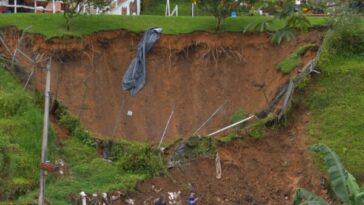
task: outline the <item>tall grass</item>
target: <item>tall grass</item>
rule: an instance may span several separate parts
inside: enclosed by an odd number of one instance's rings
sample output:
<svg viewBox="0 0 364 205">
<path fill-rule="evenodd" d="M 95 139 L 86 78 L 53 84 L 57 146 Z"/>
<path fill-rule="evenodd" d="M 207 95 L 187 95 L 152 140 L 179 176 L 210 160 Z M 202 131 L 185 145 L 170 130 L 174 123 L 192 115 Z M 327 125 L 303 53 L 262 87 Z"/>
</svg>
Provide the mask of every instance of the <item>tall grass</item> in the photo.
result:
<svg viewBox="0 0 364 205">
<path fill-rule="evenodd" d="M 10 74 L 0 66 L 0 199 L 12 199 L 33 189 L 37 186 L 38 182 L 41 148 L 42 128 L 43 120 L 41 111 L 37 109 L 31 96 L 23 90 Z M 49 154 L 49 159 L 53 158 L 53 150 L 54 133 L 50 129 L 49 145 L 50 143 Z"/>
</svg>

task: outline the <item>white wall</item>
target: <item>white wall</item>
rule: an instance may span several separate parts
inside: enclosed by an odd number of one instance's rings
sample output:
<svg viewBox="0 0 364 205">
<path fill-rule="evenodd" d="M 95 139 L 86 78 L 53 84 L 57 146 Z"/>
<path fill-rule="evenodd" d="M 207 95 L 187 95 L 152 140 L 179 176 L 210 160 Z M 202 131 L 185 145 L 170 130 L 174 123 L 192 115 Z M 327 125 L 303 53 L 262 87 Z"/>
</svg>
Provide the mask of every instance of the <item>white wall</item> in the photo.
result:
<svg viewBox="0 0 364 205">
<path fill-rule="evenodd" d="M 127 14 L 122 14 L 125 15 L 133 15 L 130 12 L 130 6 L 129 8 L 130 3 L 136 1 L 137 5 L 137 15 L 141 14 L 140 13 L 140 0 L 128 0 L 120 4 L 114 9 L 110 12 L 110 14 L 117 15 L 121 15 L 122 9 L 124 7 L 128 8 L 127 9 Z"/>
<path fill-rule="evenodd" d="M 8 3 L 8 0 L 0 0 L 0 5 L 8 5 L 9 1 Z"/>
</svg>

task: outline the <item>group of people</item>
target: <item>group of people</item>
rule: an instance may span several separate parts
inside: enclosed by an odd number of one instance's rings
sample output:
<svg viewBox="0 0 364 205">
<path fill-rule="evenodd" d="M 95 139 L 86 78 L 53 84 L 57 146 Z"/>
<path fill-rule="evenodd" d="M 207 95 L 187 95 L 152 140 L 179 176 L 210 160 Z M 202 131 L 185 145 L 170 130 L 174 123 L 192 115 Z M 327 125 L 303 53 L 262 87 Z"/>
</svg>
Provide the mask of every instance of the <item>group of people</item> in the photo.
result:
<svg viewBox="0 0 364 205">
<path fill-rule="evenodd" d="M 198 197 L 197 198 L 195 192 L 190 192 L 190 193 L 187 199 L 187 205 L 197 205 Z M 154 200 L 154 205 L 167 205 L 167 203 L 164 196 L 162 194 L 160 197 Z"/>
</svg>

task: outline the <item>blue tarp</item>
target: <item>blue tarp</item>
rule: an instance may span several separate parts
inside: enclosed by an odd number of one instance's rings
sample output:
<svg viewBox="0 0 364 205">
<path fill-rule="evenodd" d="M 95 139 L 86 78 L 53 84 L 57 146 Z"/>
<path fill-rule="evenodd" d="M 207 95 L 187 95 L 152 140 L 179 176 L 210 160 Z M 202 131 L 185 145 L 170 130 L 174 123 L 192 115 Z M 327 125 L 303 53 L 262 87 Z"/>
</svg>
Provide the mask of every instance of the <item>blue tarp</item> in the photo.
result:
<svg viewBox="0 0 364 205">
<path fill-rule="evenodd" d="M 160 34 L 162 30 L 161 28 L 152 28 L 147 30 L 144 34 L 142 41 L 140 41 L 138 45 L 137 56 L 133 59 L 124 75 L 122 82 L 122 86 L 123 90 L 130 90 L 132 96 L 135 96 L 144 86 L 146 79 L 147 72 L 146 69 L 146 54 L 152 47 L 156 41 L 160 38 Z"/>
</svg>

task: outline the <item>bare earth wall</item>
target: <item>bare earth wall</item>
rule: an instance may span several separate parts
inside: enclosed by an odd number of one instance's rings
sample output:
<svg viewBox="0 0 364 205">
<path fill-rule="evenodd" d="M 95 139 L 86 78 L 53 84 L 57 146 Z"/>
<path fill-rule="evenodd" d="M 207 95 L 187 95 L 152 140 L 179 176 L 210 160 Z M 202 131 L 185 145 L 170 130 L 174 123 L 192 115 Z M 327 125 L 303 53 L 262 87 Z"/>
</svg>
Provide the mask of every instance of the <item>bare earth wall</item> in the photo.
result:
<svg viewBox="0 0 364 205">
<path fill-rule="evenodd" d="M 148 54 L 147 63 L 147 80 L 144 88 L 136 96 L 132 96 L 121 88 L 121 80 L 129 64 L 135 55 L 137 44 L 143 35 L 124 31 L 114 31 L 98 33 L 78 39 L 53 39 L 47 40 L 41 36 L 28 33 L 21 48 L 26 54 L 43 53 L 53 56 L 52 73 L 52 91 L 54 98 L 62 102 L 75 115 L 79 116 L 83 125 L 97 135 L 111 137 L 120 137 L 152 143 L 158 142 L 171 112 L 174 108 L 174 114 L 166 135 L 166 142 L 170 142 L 179 137 L 188 137 L 222 104 L 227 101 L 226 105 L 205 128 L 197 134 L 206 134 L 229 124 L 229 118 L 236 112 L 241 110 L 247 113 L 255 113 L 264 109 L 279 87 L 298 71 L 294 71 L 289 75 L 283 75 L 276 70 L 275 66 L 298 47 L 308 43 L 319 43 L 320 33 L 316 31 L 299 35 L 294 41 L 285 42 L 278 46 L 272 45 L 267 34 L 216 33 L 196 33 L 178 36 L 163 35 Z M 43 90 L 45 76 L 43 70 L 37 69 L 34 82 L 38 90 Z M 9 28 L 4 31 L 8 39 L 12 39 L 9 47 L 15 47 L 17 38 L 20 34 L 17 30 Z M 308 51 L 304 57 L 304 63 L 313 58 L 314 53 Z M 25 60 L 20 59 L 19 63 L 27 67 Z M 128 110 L 133 112 L 132 116 L 127 115 Z M 0 51 L 4 52 L 4 48 L 0 47 Z"/>
</svg>

